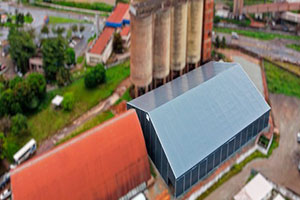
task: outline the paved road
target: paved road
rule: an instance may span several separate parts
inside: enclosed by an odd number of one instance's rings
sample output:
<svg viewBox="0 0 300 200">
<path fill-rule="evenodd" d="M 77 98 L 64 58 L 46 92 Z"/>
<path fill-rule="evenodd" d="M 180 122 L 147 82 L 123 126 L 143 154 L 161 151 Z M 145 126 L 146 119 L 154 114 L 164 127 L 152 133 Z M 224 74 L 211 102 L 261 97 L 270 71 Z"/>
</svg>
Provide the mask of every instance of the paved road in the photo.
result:
<svg viewBox="0 0 300 200">
<path fill-rule="evenodd" d="M 260 172 L 272 181 L 293 191 L 300 194 L 300 174 L 297 169 L 297 164 L 300 159 L 300 145 L 296 141 L 296 134 L 300 128 L 300 99 L 293 97 L 287 97 L 283 95 L 276 94 L 271 94 L 270 98 L 275 119 L 275 124 L 279 126 L 280 134 L 280 144 L 269 159 L 257 159 L 248 164 L 242 171 L 242 172 L 232 178 L 217 189 L 211 195 L 207 197 L 208 200 L 225 199 L 231 200 L 236 193 L 245 185 L 246 181 L 250 174 L 251 169 L 254 169 Z"/>
<path fill-rule="evenodd" d="M 269 41 L 265 41 L 251 38 L 242 36 L 239 36 L 239 39 L 237 40 L 232 39 L 230 34 L 219 33 L 215 33 L 221 37 L 225 37 L 228 44 L 236 45 L 256 54 L 259 55 L 266 57 L 269 57 L 276 60 L 287 61 L 291 62 L 292 63 L 298 63 L 300 66 L 300 53 L 285 46 L 287 44 L 293 43 L 298 44 L 300 45 L 300 41 L 289 40 L 283 39 L 276 39 Z M 214 39 L 216 36 L 215 34 Z"/>
</svg>

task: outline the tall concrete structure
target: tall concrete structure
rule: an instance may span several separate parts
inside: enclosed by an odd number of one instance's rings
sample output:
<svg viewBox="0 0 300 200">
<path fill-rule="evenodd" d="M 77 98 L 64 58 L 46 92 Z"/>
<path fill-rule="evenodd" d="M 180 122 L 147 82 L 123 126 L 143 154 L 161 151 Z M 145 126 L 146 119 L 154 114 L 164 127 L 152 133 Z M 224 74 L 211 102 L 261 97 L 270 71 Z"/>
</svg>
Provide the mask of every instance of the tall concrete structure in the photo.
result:
<svg viewBox="0 0 300 200">
<path fill-rule="evenodd" d="M 165 84 L 168 76 L 169 76 L 170 68 L 170 45 L 171 17 L 171 9 L 165 9 L 167 10 L 162 10 L 157 12 L 154 17 L 155 17 L 154 24 L 154 31 L 153 36 L 154 34 L 153 45 L 153 69 L 154 87 L 156 87 L 158 81 L 162 81 L 164 85 L 164 82 Z"/>
<path fill-rule="evenodd" d="M 135 87 L 135 97 L 149 90 L 152 86 L 156 87 L 165 82 L 186 72 L 186 66 L 192 65 L 193 67 L 197 67 L 201 64 L 209 61 L 211 57 L 211 40 L 213 21 L 213 0 L 133 0 L 130 7 L 131 21 L 131 79 Z"/>
<path fill-rule="evenodd" d="M 203 21 L 203 14 L 204 0 L 194 0 L 189 3 L 188 8 L 188 12 L 187 41 L 187 69 L 189 70 L 190 65 L 194 65 L 191 67 L 196 67 L 200 64 L 201 54 L 202 33 Z"/>
<path fill-rule="evenodd" d="M 175 72 L 179 72 L 180 74 L 181 75 L 186 65 L 186 55 L 187 27 L 187 13 L 188 3 L 186 2 L 180 3 L 182 2 L 176 2 L 174 6 L 172 11 L 171 24 L 171 58 L 170 63 L 171 73 Z"/>
<path fill-rule="evenodd" d="M 244 1 L 245 0 L 234 0 L 233 11 L 234 16 L 237 18 L 241 16 L 243 11 Z"/>
</svg>

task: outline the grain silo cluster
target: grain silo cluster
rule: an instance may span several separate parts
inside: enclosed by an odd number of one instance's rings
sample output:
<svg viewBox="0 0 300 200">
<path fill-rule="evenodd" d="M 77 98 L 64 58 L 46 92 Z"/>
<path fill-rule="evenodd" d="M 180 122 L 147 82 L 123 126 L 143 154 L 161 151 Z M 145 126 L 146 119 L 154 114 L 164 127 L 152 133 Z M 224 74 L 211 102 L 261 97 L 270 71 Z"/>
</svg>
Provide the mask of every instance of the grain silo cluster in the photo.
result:
<svg viewBox="0 0 300 200">
<path fill-rule="evenodd" d="M 130 10 L 131 24 L 131 79 L 135 87 L 135 96 L 142 94 L 181 75 L 189 70 L 197 67 L 210 59 L 210 55 L 211 44 L 207 43 L 203 42 L 209 38 L 211 43 L 211 27 L 213 10 L 212 7 L 214 1 L 208 0 L 132 0 Z M 207 33 L 209 37 L 202 37 Z M 206 30 L 208 27 L 210 30 Z"/>
</svg>

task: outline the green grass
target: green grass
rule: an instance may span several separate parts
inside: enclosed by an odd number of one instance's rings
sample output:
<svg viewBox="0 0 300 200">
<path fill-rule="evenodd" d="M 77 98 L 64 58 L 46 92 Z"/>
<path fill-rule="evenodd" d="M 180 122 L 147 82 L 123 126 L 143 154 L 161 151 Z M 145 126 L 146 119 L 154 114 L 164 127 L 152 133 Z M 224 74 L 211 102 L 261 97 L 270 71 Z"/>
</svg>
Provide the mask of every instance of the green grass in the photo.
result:
<svg viewBox="0 0 300 200">
<path fill-rule="evenodd" d="M 285 46 L 289 48 L 297 51 L 300 52 L 300 45 L 296 44 L 289 44 Z"/>
<path fill-rule="evenodd" d="M 268 155 L 265 155 L 258 151 L 256 151 L 249 156 L 239 164 L 234 164 L 230 170 L 230 171 L 225 174 L 214 184 L 209 188 L 202 194 L 198 197 L 197 196 L 197 200 L 201 200 L 206 198 L 207 197 L 214 191 L 218 188 L 224 183 L 237 174 L 242 171 L 243 168 L 250 162 L 255 159 L 260 158 L 270 158 L 268 157 L 272 154 L 273 150 L 279 146 L 279 137 L 276 135 L 274 135 L 274 138 L 272 142 L 271 146 L 269 150 Z"/>
<path fill-rule="evenodd" d="M 73 23 L 84 23 L 84 21 L 82 20 L 73 19 L 60 17 L 54 16 L 49 16 L 49 24 L 58 24 Z"/>
<path fill-rule="evenodd" d="M 111 12 L 113 10 L 113 6 L 110 5 L 105 3 L 100 2 L 88 3 L 83 3 L 67 1 L 52 1 L 51 3 L 59 5 L 64 6 L 72 7 L 85 9 L 94 10 L 102 11 L 107 12 Z"/>
<path fill-rule="evenodd" d="M 273 33 L 268 33 L 257 31 L 243 30 L 227 28 L 214 27 L 214 31 L 224 33 L 230 34 L 233 32 L 235 32 L 239 34 L 244 36 L 253 38 L 261 40 L 272 40 L 276 38 L 286 39 L 295 40 L 300 40 L 300 36 L 288 35 L 279 34 Z"/>
<path fill-rule="evenodd" d="M 113 113 L 110 111 L 106 111 L 89 120 L 82 125 L 80 126 L 76 129 L 69 135 L 58 142 L 56 145 L 62 144 L 63 143 L 80 134 L 102 123 L 114 117 Z"/>
<path fill-rule="evenodd" d="M 155 171 L 154 166 L 153 166 L 151 161 L 149 159 L 150 171 L 150 172 L 154 179 L 155 178 L 156 178 L 157 175 Z"/>
<path fill-rule="evenodd" d="M 102 100 L 110 96 L 121 82 L 129 76 L 130 72 L 129 66 L 129 62 L 126 62 L 115 67 L 108 69 L 106 73 L 107 77 L 107 82 L 94 89 L 86 89 L 84 83 L 84 78 L 81 78 L 75 81 L 69 86 L 52 91 L 52 92 L 46 96 L 49 96 L 46 101 L 41 107 L 41 111 L 29 117 L 29 128 L 31 133 L 31 137 L 35 138 L 39 142 L 51 136 L 59 130 L 69 124 L 74 120 L 96 105 Z M 68 112 L 61 110 L 54 110 L 50 104 L 51 98 L 57 94 L 63 95 L 68 92 L 72 92 L 74 95 L 75 103 L 74 107 L 72 111 Z"/>
<path fill-rule="evenodd" d="M 94 40 L 94 38 L 95 40 L 97 35 L 95 34 L 88 39 L 88 43 Z"/>
<path fill-rule="evenodd" d="M 276 66 L 270 62 L 266 61 L 265 60 L 264 65 L 267 80 L 268 88 L 271 93 L 276 93 L 283 94 L 289 96 L 295 96 L 299 98 L 300 98 L 300 78 L 293 74 Z"/>
<path fill-rule="evenodd" d="M 77 59 L 77 64 L 82 64 L 82 63 L 84 60 L 84 56 L 78 56 Z"/>
</svg>

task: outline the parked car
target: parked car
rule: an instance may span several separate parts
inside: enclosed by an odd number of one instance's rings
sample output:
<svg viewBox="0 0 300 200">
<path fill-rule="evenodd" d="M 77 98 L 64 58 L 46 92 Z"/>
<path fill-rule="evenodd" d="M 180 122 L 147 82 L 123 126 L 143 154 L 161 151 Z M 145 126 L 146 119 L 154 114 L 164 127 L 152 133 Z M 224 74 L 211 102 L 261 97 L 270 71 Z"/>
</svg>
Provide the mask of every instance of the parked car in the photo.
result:
<svg viewBox="0 0 300 200">
<path fill-rule="evenodd" d="M 298 132 L 297 135 L 297 142 L 300 143 L 300 132 Z"/>
<path fill-rule="evenodd" d="M 234 39 L 238 40 L 239 39 L 239 35 L 235 32 L 232 32 L 232 39 Z"/>
<path fill-rule="evenodd" d="M 11 190 L 6 189 L 5 191 L 4 189 L 4 192 L 0 194 L 0 198 L 1 200 L 5 200 L 11 196 Z"/>
<path fill-rule="evenodd" d="M 9 173 L 5 173 L 1 178 L 0 185 L 0 189 L 2 189 L 9 183 L 10 179 L 10 173 L 8 172 Z"/>
</svg>

